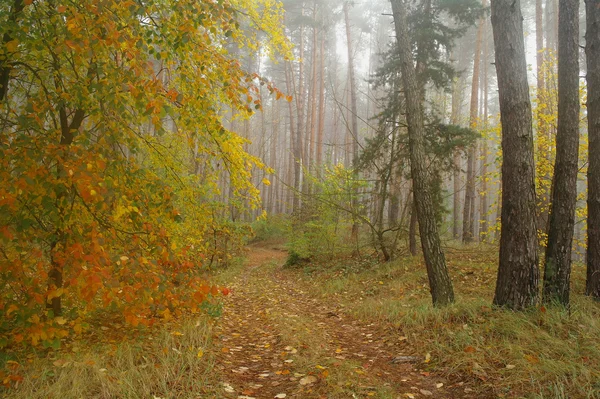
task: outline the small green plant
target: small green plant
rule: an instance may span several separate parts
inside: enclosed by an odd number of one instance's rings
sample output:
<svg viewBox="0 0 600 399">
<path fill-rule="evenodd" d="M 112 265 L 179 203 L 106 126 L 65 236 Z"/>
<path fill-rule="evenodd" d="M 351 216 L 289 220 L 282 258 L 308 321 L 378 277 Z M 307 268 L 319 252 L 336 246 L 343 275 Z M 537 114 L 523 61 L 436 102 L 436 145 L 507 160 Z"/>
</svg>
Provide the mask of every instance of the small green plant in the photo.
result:
<svg viewBox="0 0 600 399">
<path fill-rule="evenodd" d="M 303 256 L 297 252 L 292 249 L 288 251 L 288 257 L 284 265 L 284 267 L 292 267 L 300 265 L 309 261 L 310 259 L 306 257 Z"/>
</svg>

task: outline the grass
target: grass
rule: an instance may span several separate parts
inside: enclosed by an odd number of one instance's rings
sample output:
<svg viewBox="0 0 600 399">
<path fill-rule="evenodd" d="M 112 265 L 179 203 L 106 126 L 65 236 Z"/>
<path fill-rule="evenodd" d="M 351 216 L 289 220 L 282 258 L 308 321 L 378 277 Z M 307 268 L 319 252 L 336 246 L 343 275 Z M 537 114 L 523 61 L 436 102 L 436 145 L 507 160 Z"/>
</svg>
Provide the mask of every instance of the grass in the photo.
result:
<svg viewBox="0 0 600 399">
<path fill-rule="evenodd" d="M 442 309 L 432 308 L 424 266 L 420 258 L 407 257 L 388 264 L 369 265 L 358 273 L 349 273 L 340 265 L 311 265 L 309 275 L 299 273 L 314 295 L 340 301 L 348 312 L 365 321 L 387 323 L 394 333 L 407 340 L 417 355 L 431 354 L 431 367 L 442 368 L 449 375 L 479 379 L 483 385 L 488 385 L 501 397 L 552 398 L 600 398 L 600 304 L 582 295 L 586 271 L 582 265 L 574 265 L 571 307 L 570 311 L 560 308 L 538 308 L 523 313 L 492 308 L 491 303 L 496 275 L 496 248 L 488 246 L 479 247 L 449 249 L 447 253 L 448 263 L 457 296 L 457 303 Z"/>
<path fill-rule="evenodd" d="M 209 319 L 203 318 L 194 320 L 190 319 L 178 325 L 177 330 L 172 330 L 165 326 L 151 335 L 117 344 L 85 342 L 73 342 L 60 351 L 52 351 L 35 357 L 30 353 L 22 358 L 17 354 L 10 364 L 14 373 L 19 373 L 23 379 L 14 387 L 0 392 L 0 396 L 18 399 L 57 398 L 63 399 L 78 398 L 122 398 L 126 399 L 189 398 L 217 397 L 218 376 L 213 369 L 213 359 L 210 353 L 211 344 L 210 340 L 211 330 Z"/>
</svg>

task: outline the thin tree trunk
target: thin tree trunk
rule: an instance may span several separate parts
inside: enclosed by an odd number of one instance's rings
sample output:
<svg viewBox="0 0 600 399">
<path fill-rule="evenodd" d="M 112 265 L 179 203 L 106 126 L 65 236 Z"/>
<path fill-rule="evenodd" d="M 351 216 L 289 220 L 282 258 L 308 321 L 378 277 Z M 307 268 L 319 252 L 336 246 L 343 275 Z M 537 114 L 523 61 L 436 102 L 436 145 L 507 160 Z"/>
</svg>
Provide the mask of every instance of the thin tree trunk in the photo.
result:
<svg viewBox="0 0 600 399">
<path fill-rule="evenodd" d="M 294 112 L 292 102 L 288 102 L 290 125 L 290 142 L 292 146 L 293 160 L 293 187 L 294 191 L 293 196 L 293 206 L 292 208 L 294 213 L 298 212 L 300 208 L 300 197 L 299 193 L 301 188 L 300 186 L 301 182 L 301 161 L 302 157 L 301 144 L 301 136 L 295 128 L 294 121 Z M 295 92 L 293 89 L 293 81 L 292 66 L 289 62 L 285 64 L 286 85 L 288 92 Z M 300 101 L 296 99 L 297 111 L 300 112 L 298 105 Z M 296 91 L 296 98 L 299 94 Z"/>
<path fill-rule="evenodd" d="M 494 37 L 496 66 L 498 81 L 502 129 L 502 151 L 503 155 L 502 174 L 502 210 L 499 269 L 494 300 L 493 304 L 519 310 L 537 304 L 539 279 L 536 219 L 535 171 L 533 155 L 533 139 L 531 106 L 527 76 L 521 7 L 519 0 L 491 0 L 491 17 Z"/>
<path fill-rule="evenodd" d="M 317 96 L 318 86 L 317 73 L 318 57 L 317 46 L 318 38 L 316 21 L 317 15 L 317 5 L 315 0 L 313 7 L 313 38 L 312 42 L 311 69 L 311 76 L 309 100 L 311 105 L 310 110 L 310 114 L 308 120 L 307 139 L 309 144 L 308 157 L 307 156 L 308 162 L 305 167 L 310 170 L 313 171 L 315 156 L 315 150 L 317 122 Z M 308 187 L 309 193 L 312 187 Z"/>
<path fill-rule="evenodd" d="M 414 199 L 414 195 L 413 193 L 411 201 L 411 205 L 410 207 L 411 211 L 408 237 L 409 235 L 409 251 L 412 256 L 417 256 L 418 252 L 417 251 L 417 241 L 416 237 L 417 225 L 417 216 L 416 203 Z"/>
<path fill-rule="evenodd" d="M 325 98 L 324 94 L 325 90 L 325 68 L 324 63 L 325 53 L 324 48 L 325 44 L 324 33 L 321 31 L 320 46 L 320 55 L 319 59 L 320 63 L 319 84 L 319 113 L 317 138 L 316 155 L 316 164 L 320 167 L 322 163 L 323 149 L 325 114 Z"/>
<path fill-rule="evenodd" d="M 536 0 L 536 18 L 535 22 L 536 30 L 536 60 L 537 82 L 537 90 L 539 94 L 544 90 L 544 75 L 542 71 L 542 67 L 544 58 L 543 52 L 544 46 L 543 10 L 542 6 L 543 0 Z"/>
<path fill-rule="evenodd" d="M 406 8 L 401 0 L 391 0 L 397 39 L 398 52 L 401 68 L 406 108 L 406 113 L 408 128 L 411 171 L 422 248 L 427 269 L 432 300 L 435 306 L 443 306 L 454 302 L 454 294 L 451 281 L 448 272 L 439 234 L 431 192 L 431 183 L 426 164 L 424 136 L 425 131 L 422 106 L 420 99 L 419 86 L 416 77 L 407 25 Z"/>
<path fill-rule="evenodd" d="M 543 289 L 543 300 L 547 303 L 557 302 L 569 306 L 572 243 L 573 239 L 575 212 L 577 197 L 578 152 L 579 144 L 579 0 L 561 0 L 559 4 L 558 82 L 558 128 L 556 140 L 556 156 L 548 237 L 548 243 L 546 249 Z"/>
<path fill-rule="evenodd" d="M 475 173 L 476 151 L 477 145 L 473 144 L 468 150 L 467 161 L 467 177 L 465 195 L 465 202 L 463 216 L 463 243 L 472 243 L 475 239 L 474 219 L 475 209 Z M 474 56 L 471 92 L 469 125 L 471 129 L 477 129 L 478 109 L 478 103 L 480 73 L 481 47 L 484 19 L 481 17 L 478 28 Z"/>
<path fill-rule="evenodd" d="M 297 124 L 296 133 L 296 143 L 300 156 L 299 160 L 295 161 L 299 164 L 296 167 L 298 178 L 297 196 L 299 195 L 304 185 L 302 181 L 304 176 L 302 168 L 307 164 L 307 155 L 302 139 L 305 127 L 304 112 L 305 99 L 304 76 L 304 28 L 302 24 L 300 27 L 299 46 L 299 67 L 298 88 L 296 91 Z M 302 2 L 301 15 L 304 16 L 304 5 Z M 300 210 L 300 201 L 299 206 L 294 208 L 295 213 Z M 292 82 L 294 82 L 293 75 L 292 76 Z"/>
<path fill-rule="evenodd" d="M 586 44 L 588 98 L 587 102 L 588 118 L 589 153 L 588 176 L 588 216 L 587 225 L 588 229 L 586 294 L 600 300 L 600 155 L 600 65 L 598 61 L 600 57 L 600 8 L 597 0 L 586 0 L 586 19 L 587 23 Z"/>
<path fill-rule="evenodd" d="M 12 67 L 10 60 L 12 54 L 8 53 L 8 54 L 5 53 L 0 61 L 0 102 L 3 102 L 7 97 L 8 93 L 8 89 Z M 24 4 L 23 0 L 14 0 L 8 21 L 8 25 L 14 25 L 3 34 L 1 47 L 7 50 L 6 44 L 14 40 L 11 31 L 15 30 L 17 23 L 24 8 Z"/>
<path fill-rule="evenodd" d="M 550 107 L 541 107 L 541 104 L 548 101 L 550 94 L 545 87 L 544 56 L 544 22 L 542 6 L 542 0 L 536 0 L 536 63 L 537 85 L 537 99 L 538 105 L 536 111 L 537 132 L 538 142 L 537 150 L 539 163 L 544 158 L 548 159 L 550 151 L 547 147 L 547 140 L 544 138 L 549 137 L 550 127 L 546 121 Z M 550 197 L 545 188 L 538 190 L 538 211 L 538 227 L 545 230 L 549 219 Z M 551 7 L 551 1 L 548 1 L 547 7 Z M 551 177 L 547 176 L 548 180 Z"/>
<path fill-rule="evenodd" d="M 460 193 L 461 189 L 460 174 L 462 168 L 460 151 L 455 150 L 453 157 L 454 170 L 453 171 L 453 239 L 459 239 L 460 235 Z M 451 123 L 454 125 L 458 125 L 459 121 L 460 105 L 460 94 L 462 85 L 461 80 L 460 78 L 453 83 L 451 111 Z"/>
<path fill-rule="evenodd" d="M 355 77 L 354 58 L 352 54 L 352 45 L 350 24 L 348 12 L 348 2 L 346 1 L 343 6 L 345 20 L 348 54 L 348 69 L 350 89 L 351 113 L 352 145 L 352 157 L 353 169 L 355 170 L 354 177 L 356 179 L 358 178 L 357 171 L 355 164 L 358 156 L 358 126 L 357 103 L 357 98 Z M 355 220 L 352 227 L 352 238 L 357 241 L 358 235 L 358 224 Z M 353 210 L 357 210 L 358 206 L 358 190 L 356 190 L 353 196 L 352 205 Z"/>
<path fill-rule="evenodd" d="M 482 177 L 481 182 L 480 207 L 480 241 L 485 241 L 488 239 L 489 219 L 488 213 L 489 213 L 487 174 L 488 174 L 488 138 L 484 137 L 482 141 L 481 159 L 481 173 Z M 483 30 L 483 58 L 482 63 L 483 69 L 482 73 L 483 105 L 483 112 L 482 116 L 484 125 L 484 129 L 487 134 L 488 124 L 488 96 L 489 92 L 488 81 L 488 57 L 489 53 L 488 38 L 488 22 L 485 18 Z M 484 0 L 483 6 L 487 8 L 487 0 Z"/>
</svg>

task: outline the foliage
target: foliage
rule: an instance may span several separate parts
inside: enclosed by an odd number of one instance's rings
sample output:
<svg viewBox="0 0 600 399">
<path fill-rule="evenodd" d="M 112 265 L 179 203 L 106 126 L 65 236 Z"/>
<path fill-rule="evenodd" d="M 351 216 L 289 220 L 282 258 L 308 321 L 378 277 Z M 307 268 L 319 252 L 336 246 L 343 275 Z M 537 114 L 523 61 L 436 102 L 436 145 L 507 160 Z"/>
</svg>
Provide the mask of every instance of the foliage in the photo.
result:
<svg viewBox="0 0 600 399">
<path fill-rule="evenodd" d="M 276 241 L 280 241 L 284 240 L 288 229 L 289 219 L 286 215 L 266 215 L 258 219 L 252 224 L 253 235 L 252 240 L 253 242 Z"/>
<path fill-rule="evenodd" d="M 314 175 L 306 173 L 307 177 L 310 181 L 313 188 L 313 193 L 304 199 L 302 210 L 298 215 L 294 215 L 289 225 L 288 236 L 288 248 L 291 263 L 315 257 L 332 257 L 339 253 L 347 250 L 353 243 L 348 242 L 350 227 L 354 218 L 360 218 L 361 209 L 356 207 L 355 196 L 362 183 L 356 180 L 353 170 L 344 168 L 342 164 L 333 166 L 323 166 L 320 172 Z"/>
<path fill-rule="evenodd" d="M 0 306 L 0 346 L 23 342 L 55 347 L 71 332 L 82 333 L 87 314 L 99 308 L 117 312 L 131 325 L 151 325 L 158 316 L 167 319 L 184 309 L 199 311 L 205 298 L 219 294 L 219 288 L 201 280 L 202 268 L 223 260 L 248 231 L 228 222 L 225 186 L 230 186 L 231 206 L 257 205 L 259 192 L 250 182 L 252 167 L 265 168 L 260 160 L 243 151 L 245 140 L 222 127 L 220 110 L 233 108 L 244 118 L 260 107 L 259 85 L 264 85 L 279 98 L 282 94 L 259 76 L 243 70 L 227 48 L 257 46 L 265 35 L 269 42 L 259 44 L 275 53 L 289 50 L 280 30 L 281 12 L 274 0 L 182 1 L 153 0 L 149 1 L 17 1 L 0 5 L 1 34 L 12 39 L 0 47 L 0 66 L 11 73 L 8 94 L 0 103 Z"/>
<path fill-rule="evenodd" d="M 558 119 L 558 85 L 557 62 L 556 54 L 550 49 L 543 49 L 543 60 L 542 69 L 545 85 L 541 92 L 535 91 L 533 112 L 536 117 L 535 155 L 536 159 L 536 188 L 538 213 L 548 214 L 551 206 L 550 202 L 554 169 L 554 163 L 556 152 L 556 136 Z M 586 178 L 588 149 L 587 126 L 587 111 L 582 107 L 580 121 L 580 147 L 579 172 L 578 181 L 583 182 Z M 587 206 L 585 202 L 586 190 L 579 191 L 576 213 L 576 223 L 583 223 L 587 214 Z M 581 253 L 581 248 L 585 248 L 586 236 L 574 240 L 575 252 Z M 546 226 L 538 226 L 538 233 L 541 244 L 545 246 L 546 240 Z M 581 81 L 580 88 L 580 98 L 582 104 L 586 104 L 587 96 L 585 84 Z"/>
<path fill-rule="evenodd" d="M 464 35 L 469 27 L 473 26 L 483 14 L 483 9 L 480 2 L 476 0 L 459 1 L 455 0 L 423 0 L 411 11 L 408 18 L 409 24 L 409 35 L 414 43 L 417 63 L 422 63 L 425 67 L 420 73 L 419 80 L 424 84 L 430 82 L 439 88 L 448 88 L 452 80 L 456 75 L 456 71 L 446 60 L 446 55 L 452 51 L 456 40 Z"/>
</svg>

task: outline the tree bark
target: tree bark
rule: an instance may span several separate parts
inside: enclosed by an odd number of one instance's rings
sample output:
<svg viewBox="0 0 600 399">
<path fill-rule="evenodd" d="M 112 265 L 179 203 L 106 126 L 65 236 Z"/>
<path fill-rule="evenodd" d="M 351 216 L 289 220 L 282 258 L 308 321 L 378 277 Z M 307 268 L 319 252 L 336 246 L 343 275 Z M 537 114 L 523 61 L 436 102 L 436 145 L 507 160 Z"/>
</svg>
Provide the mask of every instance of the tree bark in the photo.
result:
<svg viewBox="0 0 600 399">
<path fill-rule="evenodd" d="M 488 138 L 484 137 L 482 141 L 481 158 L 481 173 L 482 177 L 481 182 L 480 207 L 480 241 L 488 241 L 489 217 L 488 186 L 487 182 L 488 166 L 488 155 L 489 151 L 488 144 Z M 483 112 L 482 116 L 485 130 L 487 133 L 488 125 L 488 97 L 489 93 L 488 80 L 488 55 L 489 51 L 488 40 L 488 26 L 487 19 L 484 23 L 483 34 L 483 60 L 482 64 L 483 68 L 482 74 L 483 104 Z M 484 7 L 487 7 L 487 0 L 483 0 Z"/>
<path fill-rule="evenodd" d="M 536 219 L 535 171 L 533 153 L 532 117 L 525 54 L 523 28 L 523 19 L 519 0 L 491 0 L 491 17 L 493 30 L 502 128 L 502 151 L 503 155 L 502 174 L 502 208 L 499 269 L 494 300 L 494 304 L 514 309 L 523 309 L 535 305 L 538 300 L 538 288 L 539 280 Z"/>
<path fill-rule="evenodd" d="M 558 128 L 556 140 L 556 156 L 548 237 L 546 250 L 543 289 L 543 300 L 547 303 L 557 302 L 565 306 L 569 305 L 572 243 L 573 238 L 575 213 L 577 198 L 578 151 L 579 143 L 579 0 L 561 0 L 559 5 L 558 80 Z"/>
<path fill-rule="evenodd" d="M 468 149 L 467 162 L 467 177 L 465 195 L 465 201 L 463 217 L 463 243 L 472 243 L 475 239 L 474 219 L 475 209 L 475 164 L 477 143 L 475 143 Z M 470 117 L 469 124 L 471 129 L 477 128 L 478 108 L 478 101 L 480 72 L 481 46 L 484 20 L 482 17 L 479 22 L 474 56 L 470 106 Z"/>
<path fill-rule="evenodd" d="M 542 0 L 536 0 L 536 18 L 535 22 L 536 30 L 536 59 L 537 81 L 537 90 L 540 94 L 544 89 L 544 76 L 542 71 L 543 59 L 544 38 L 543 17 Z M 538 125 L 540 122 L 538 119 Z"/>
<path fill-rule="evenodd" d="M 410 206 L 411 211 L 409 227 L 409 251 L 412 256 L 416 256 L 418 254 L 417 249 L 417 241 L 416 237 L 417 223 L 417 218 L 416 203 L 414 199 L 414 195 L 413 193 L 411 203 L 411 208 Z"/>
<path fill-rule="evenodd" d="M 423 113 L 418 84 L 411 49 L 410 40 L 408 32 L 406 11 L 402 0 L 391 0 L 397 41 L 397 46 L 401 69 L 406 107 L 406 113 L 408 128 L 411 171 L 422 247 L 428 274 L 430 289 L 434 306 L 443 306 L 454 302 L 454 294 L 451 281 L 449 276 L 438 230 L 431 193 L 430 180 L 426 165 Z"/>
<path fill-rule="evenodd" d="M 0 61 L 0 102 L 4 101 L 7 97 L 8 93 L 8 89 L 12 67 L 10 59 L 10 54 L 5 54 L 3 58 Z M 24 8 L 24 4 L 23 0 L 14 0 L 14 2 L 11 9 L 8 23 L 14 25 L 11 29 L 15 29 L 20 15 Z M 12 41 L 13 38 L 10 30 L 7 30 L 2 37 L 2 48 L 6 49 L 6 44 Z"/>
<path fill-rule="evenodd" d="M 488 240 L 489 220 L 489 216 L 488 183 L 487 179 L 488 171 L 488 158 L 489 154 L 488 141 L 488 137 L 483 137 L 481 152 L 481 174 L 480 213 L 480 226 L 479 235 L 482 242 Z M 481 76 L 481 83 L 483 95 L 483 108 L 482 117 L 485 131 L 488 132 L 488 104 L 489 96 L 488 73 L 488 58 L 489 54 L 488 35 L 488 22 L 486 18 L 483 25 L 482 54 L 482 64 L 483 70 Z M 487 0 L 483 0 L 483 6 L 487 7 L 488 4 Z"/>
<path fill-rule="evenodd" d="M 453 239 L 460 239 L 460 190 L 461 186 L 460 177 L 460 173 L 462 168 L 461 163 L 461 156 L 460 151 L 455 150 L 453 157 L 454 170 L 453 171 Z M 462 86 L 460 77 L 453 84 L 451 107 L 451 123 L 455 125 L 459 125 L 459 118 L 461 98 L 460 94 Z"/>
<path fill-rule="evenodd" d="M 352 45 L 350 24 L 348 12 L 348 3 L 347 0 L 344 4 L 344 11 L 348 53 L 348 69 L 350 88 L 351 116 L 352 140 L 353 138 L 352 147 L 353 162 L 356 161 L 356 157 L 358 156 L 358 126 L 357 103 L 356 83 L 355 76 L 354 58 L 352 54 Z"/>
<path fill-rule="evenodd" d="M 536 119 L 538 143 L 537 146 L 538 166 L 546 162 L 550 162 L 549 158 L 551 151 L 548 147 L 548 141 L 553 141 L 545 138 L 550 136 L 550 126 L 547 122 L 547 115 L 551 112 L 548 106 L 542 108 L 541 104 L 545 103 L 547 105 L 550 98 L 550 90 L 546 90 L 544 66 L 544 22 L 542 6 L 542 0 L 536 0 L 536 63 L 537 85 L 536 95 L 538 105 L 536 111 Z M 542 229 L 546 234 L 549 220 L 550 196 L 549 189 L 543 186 L 537 191 L 538 197 L 538 227 Z M 551 7 L 551 0 L 547 0 L 547 7 Z M 548 181 L 551 176 L 544 176 L 544 181 Z M 552 42 L 547 37 L 547 43 Z M 547 22 L 551 19 L 546 18 Z"/>
<path fill-rule="evenodd" d="M 322 162 L 323 150 L 324 126 L 325 122 L 325 63 L 324 64 L 325 55 L 325 51 L 324 49 L 325 45 L 324 32 L 321 32 L 320 43 L 319 72 L 319 109 L 318 116 L 319 114 L 318 125 L 316 155 L 316 162 L 317 166 L 321 166 Z"/>
<path fill-rule="evenodd" d="M 587 27 L 586 38 L 587 79 L 588 91 L 587 103 L 588 117 L 589 154 L 588 175 L 588 218 L 587 222 L 588 230 L 586 295 L 600 300 L 600 155 L 600 65 L 598 61 L 600 57 L 600 8 L 597 0 L 586 0 L 586 23 Z"/>
<path fill-rule="evenodd" d="M 291 101 L 288 104 L 289 109 L 290 129 L 290 142 L 292 147 L 293 157 L 293 186 L 294 190 L 293 197 L 293 205 L 292 209 L 295 214 L 300 210 L 300 198 L 301 170 L 302 148 L 301 134 L 295 129 L 293 107 Z M 295 92 L 297 98 L 299 92 L 292 91 L 293 83 L 293 72 L 291 63 L 286 63 L 285 67 L 286 85 L 288 92 Z M 300 100 L 296 99 L 297 111 L 300 112 L 298 106 Z"/>
<path fill-rule="evenodd" d="M 358 126 L 357 103 L 357 98 L 355 77 L 354 58 L 352 54 L 352 45 L 350 24 L 348 12 L 348 2 L 345 0 L 343 7 L 347 40 L 348 56 L 348 69 L 350 89 L 351 112 L 352 144 L 352 164 L 354 171 L 355 169 L 354 177 L 358 179 L 357 171 L 355 163 L 358 156 Z M 358 223 L 354 221 L 351 234 L 354 241 L 358 240 Z M 355 190 L 352 202 L 352 208 L 356 211 L 358 207 L 358 190 Z"/>
</svg>

